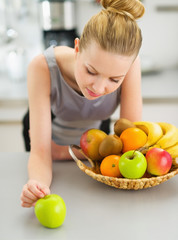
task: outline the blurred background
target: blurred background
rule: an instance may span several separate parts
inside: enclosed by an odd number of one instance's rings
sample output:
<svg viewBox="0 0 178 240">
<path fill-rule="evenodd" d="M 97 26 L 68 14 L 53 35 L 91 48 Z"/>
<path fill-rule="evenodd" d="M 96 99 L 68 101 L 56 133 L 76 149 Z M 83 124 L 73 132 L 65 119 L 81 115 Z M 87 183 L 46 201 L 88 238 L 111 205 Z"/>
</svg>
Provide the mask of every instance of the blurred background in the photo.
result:
<svg viewBox="0 0 178 240">
<path fill-rule="evenodd" d="M 0 0 L 0 151 L 13 151 L 11 152 L 25 151 L 25 148 L 22 133 L 22 119 L 28 108 L 27 81 L 27 68 L 29 63 L 33 57 L 39 54 L 46 48 L 51 45 L 66 45 L 72 47 L 75 37 L 80 37 L 84 26 L 91 16 L 100 11 L 101 7 L 97 0 L 15 0 Z M 143 0 L 146 10 L 144 17 L 137 22 L 141 28 L 143 36 L 143 44 L 140 52 L 142 72 L 142 81 L 143 101 L 144 105 L 143 112 L 143 120 L 156 121 L 165 121 L 174 124 L 178 127 L 178 49 L 177 43 L 178 41 L 178 0 Z M 112 115 L 112 124 L 118 119 L 119 115 L 117 111 Z"/>
</svg>

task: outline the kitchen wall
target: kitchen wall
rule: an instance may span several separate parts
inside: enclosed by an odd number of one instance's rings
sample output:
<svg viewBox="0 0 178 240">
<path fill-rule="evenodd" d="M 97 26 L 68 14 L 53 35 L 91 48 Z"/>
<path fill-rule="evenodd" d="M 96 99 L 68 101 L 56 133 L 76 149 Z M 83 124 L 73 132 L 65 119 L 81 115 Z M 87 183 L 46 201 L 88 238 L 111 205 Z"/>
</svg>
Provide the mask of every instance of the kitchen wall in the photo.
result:
<svg viewBox="0 0 178 240">
<path fill-rule="evenodd" d="M 140 26 L 143 32 L 143 46 L 141 50 L 141 55 L 143 59 L 148 59 L 152 61 L 152 65 L 158 68 L 164 68 L 162 69 L 173 67 L 178 67 L 178 49 L 177 45 L 178 39 L 178 30 L 177 26 L 178 20 L 178 0 L 145 0 L 144 2 L 146 10 L 145 15 L 140 21 Z M 162 6 L 173 7 L 173 9 L 166 10 L 166 8 L 163 10 L 158 10 L 159 6 L 161 8 Z"/>
<path fill-rule="evenodd" d="M 143 0 L 146 10 L 145 14 L 138 22 L 142 30 L 143 38 L 143 44 L 140 53 L 142 60 L 142 68 L 146 71 L 152 69 L 166 69 L 176 67 L 178 67 L 178 49 L 177 45 L 178 39 L 178 29 L 177 25 L 178 21 L 178 0 Z M 13 0 L 13 2 L 16 2 L 16 9 L 9 9 L 9 16 L 12 16 L 11 12 L 15 10 L 18 17 L 15 22 L 12 17 L 8 20 L 13 26 L 20 34 L 21 41 L 21 45 L 27 47 L 32 47 L 28 53 L 28 59 L 30 59 L 41 51 L 40 45 L 41 37 L 38 9 L 39 1 L 35 0 L 31 1 Z M 79 34 L 81 34 L 84 26 L 91 16 L 95 14 L 100 11 L 101 5 L 96 3 L 96 1 L 92 0 L 76 0 L 76 20 L 77 30 Z M 2 1 L 0 4 L 0 19 L 2 24 L 2 18 L 1 7 Z M 160 9 L 160 7 L 163 7 L 166 6 L 170 9 Z M 21 8 L 19 7 L 20 2 L 23 3 Z M 1 24 L 0 25 L 0 36 L 1 34 Z M 1 61 L 1 55 L 0 57 L 0 63 Z M 170 8 L 172 5 L 172 9 Z"/>
<path fill-rule="evenodd" d="M 161 121 L 163 120 L 174 124 L 178 126 L 178 119 L 177 115 L 178 107 L 178 49 L 177 45 L 178 39 L 178 30 L 177 26 L 178 20 L 178 0 L 143 0 L 146 10 L 144 17 L 138 21 L 143 33 L 143 45 L 140 52 L 142 62 L 143 82 L 142 86 L 144 103 L 143 114 L 143 120 Z M 22 126 L 21 121 L 28 107 L 26 77 L 27 65 L 32 58 L 43 50 L 38 8 L 39 0 L 11 0 L 15 3 L 15 8 L 8 8 L 9 17 L 8 20 L 9 26 L 13 28 L 18 34 L 18 38 L 13 41 L 8 41 L 4 43 L 2 38 L 3 6 L 6 0 L 0 0 L 0 151 L 24 151 L 24 146 L 22 136 Z M 76 0 L 76 16 L 77 30 L 80 35 L 84 26 L 91 16 L 100 11 L 101 7 L 96 1 L 86 0 Z M 113 121 L 119 117 L 119 112 L 113 114 Z M 16 19 L 14 19 L 12 13 L 15 13 Z M 164 6 L 168 7 L 168 11 Z"/>
<path fill-rule="evenodd" d="M 142 30 L 143 38 L 143 43 L 140 55 L 142 59 L 142 64 L 143 70 L 147 71 L 151 68 L 156 69 L 165 69 L 174 67 L 178 67 L 178 49 L 177 45 L 178 41 L 178 29 L 177 25 L 178 21 L 178 0 L 143 0 L 146 10 L 145 14 L 142 19 L 138 20 L 138 24 L 139 24 Z M 84 25 L 92 15 L 96 13 L 101 9 L 100 5 L 88 0 L 77 0 L 77 20 L 78 30 L 81 34 Z M 173 7 L 173 9 L 165 10 L 158 10 L 157 8 L 164 6 Z"/>
</svg>

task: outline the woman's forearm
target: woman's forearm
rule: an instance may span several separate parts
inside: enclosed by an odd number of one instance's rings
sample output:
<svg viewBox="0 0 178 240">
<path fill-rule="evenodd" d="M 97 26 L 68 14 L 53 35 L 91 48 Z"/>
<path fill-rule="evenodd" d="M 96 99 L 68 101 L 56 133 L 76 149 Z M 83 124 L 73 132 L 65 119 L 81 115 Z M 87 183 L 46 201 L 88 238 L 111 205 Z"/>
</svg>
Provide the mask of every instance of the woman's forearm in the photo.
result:
<svg viewBox="0 0 178 240">
<path fill-rule="evenodd" d="M 69 146 L 65 146 L 57 145 L 53 140 L 52 143 L 52 159 L 55 160 L 72 160 L 72 158 L 70 154 L 69 153 Z M 76 158 L 82 159 L 86 159 L 78 150 L 74 150 L 75 154 L 78 157 Z"/>
<path fill-rule="evenodd" d="M 37 154 L 31 153 L 30 156 L 28 166 L 28 171 L 29 179 L 32 179 L 40 182 L 50 187 L 52 179 L 52 161 L 50 157 L 48 156 L 40 156 Z"/>
</svg>

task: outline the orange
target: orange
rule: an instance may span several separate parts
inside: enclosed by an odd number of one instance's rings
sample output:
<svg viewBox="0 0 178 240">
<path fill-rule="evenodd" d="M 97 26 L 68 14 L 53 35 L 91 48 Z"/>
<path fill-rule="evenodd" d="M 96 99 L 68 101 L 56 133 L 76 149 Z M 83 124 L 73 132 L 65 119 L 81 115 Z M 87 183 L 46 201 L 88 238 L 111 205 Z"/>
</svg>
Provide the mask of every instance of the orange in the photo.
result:
<svg viewBox="0 0 178 240">
<path fill-rule="evenodd" d="M 128 128 L 121 133 L 120 138 L 123 144 L 123 148 L 122 151 L 123 153 L 128 151 L 131 150 L 135 150 L 145 145 L 146 141 L 147 141 L 147 137 L 146 133 L 142 130 L 138 128 L 134 127 L 130 128 Z"/>
<path fill-rule="evenodd" d="M 116 155 L 110 155 L 106 157 L 102 160 L 102 161 L 100 165 L 100 170 L 102 175 L 106 176 L 115 177 L 121 177 L 121 174 L 119 168 L 119 162 L 120 156 Z"/>
</svg>

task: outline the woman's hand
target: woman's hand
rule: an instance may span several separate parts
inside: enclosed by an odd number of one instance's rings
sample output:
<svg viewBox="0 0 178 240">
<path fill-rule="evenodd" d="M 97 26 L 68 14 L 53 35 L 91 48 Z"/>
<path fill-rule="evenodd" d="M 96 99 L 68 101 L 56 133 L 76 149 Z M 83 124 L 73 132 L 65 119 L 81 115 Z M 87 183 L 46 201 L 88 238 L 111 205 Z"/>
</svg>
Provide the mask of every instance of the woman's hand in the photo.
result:
<svg viewBox="0 0 178 240">
<path fill-rule="evenodd" d="M 50 190 L 49 187 L 35 180 L 29 180 L 24 186 L 21 195 L 21 206 L 24 207 L 31 208 L 29 207 L 35 206 L 36 201 L 41 198 L 42 198 L 47 195 L 50 194 Z"/>
</svg>

